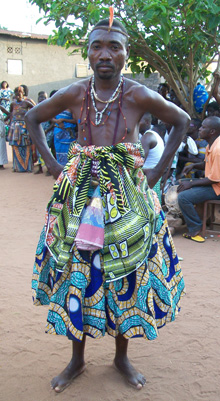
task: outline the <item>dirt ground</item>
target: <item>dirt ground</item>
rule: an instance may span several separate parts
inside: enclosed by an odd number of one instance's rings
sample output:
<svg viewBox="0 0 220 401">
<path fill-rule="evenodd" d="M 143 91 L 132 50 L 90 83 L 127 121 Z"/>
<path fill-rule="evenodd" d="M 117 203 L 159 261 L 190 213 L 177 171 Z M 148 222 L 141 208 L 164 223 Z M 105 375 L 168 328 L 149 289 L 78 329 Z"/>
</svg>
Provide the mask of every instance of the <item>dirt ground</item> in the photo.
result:
<svg viewBox="0 0 220 401">
<path fill-rule="evenodd" d="M 0 196 L 0 230 L 1 236 L 0 271 L 1 275 L 0 288 L 1 337 L 0 346 L 0 401 L 72 401 L 220 401 L 220 296 L 219 292 L 220 274 L 220 236 L 208 237 L 205 243 L 200 244 L 183 238 L 181 230 L 173 237 L 178 253 L 184 259 L 181 263 L 186 285 L 187 294 L 182 301 L 182 309 L 176 321 L 161 329 L 157 340 L 151 342 L 141 339 L 130 340 L 129 354 L 132 362 L 147 378 L 147 385 L 139 392 L 130 387 L 112 366 L 114 354 L 114 339 L 108 336 L 99 340 L 88 338 L 86 352 L 87 369 L 84 374 L 77 378 L 73 384 L 62 393 L 57 395 L 50 387 L 50 380 L 66 366 L 71 354 L 71 344 L 65 337 L 45 335 L 44 331 L 47 314 L 47 307 L 37 307 L 32 305 L 31 283 L 32 269 L 35 251 L 39 235 L 44 222 L 44 212 L 47 202 L 52 194 L 53 178 L 42 175 L 12 173 L 11 159 L 4 171 L 0 172 L 1 191 Z"/>
</svg>

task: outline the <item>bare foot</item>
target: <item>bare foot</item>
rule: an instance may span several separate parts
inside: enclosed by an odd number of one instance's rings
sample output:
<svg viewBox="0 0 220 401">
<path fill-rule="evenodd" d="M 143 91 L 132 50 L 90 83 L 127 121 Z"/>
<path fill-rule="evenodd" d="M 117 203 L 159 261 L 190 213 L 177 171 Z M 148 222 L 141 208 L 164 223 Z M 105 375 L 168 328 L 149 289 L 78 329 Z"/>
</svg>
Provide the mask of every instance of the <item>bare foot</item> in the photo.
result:
<svg viewBox="0 0 220 401">
<path fill-rule="evenodd" d="M 67 366 L 59 375 L 52 379 L 51 383 L 51 387 L 56 391 L 54 392 L 60 393 L 70 385 L 74 379 L 82 373 L 84 372 L 85 368 L 85 364 L 80 362 L 81 363 L 71 360 L 69 364 Z"/>
<path fill-rule="evenodd" d="M 134 387 L 139 390 L 146 384 L 146 378 L 133 367 L 127 357 L 123 357 L 125 358 L 116 359 L 115 357 L 114 362 L 114 363 L 117 369 L 125 376 L 128 381 L 128 383 Z"/>
</svg>

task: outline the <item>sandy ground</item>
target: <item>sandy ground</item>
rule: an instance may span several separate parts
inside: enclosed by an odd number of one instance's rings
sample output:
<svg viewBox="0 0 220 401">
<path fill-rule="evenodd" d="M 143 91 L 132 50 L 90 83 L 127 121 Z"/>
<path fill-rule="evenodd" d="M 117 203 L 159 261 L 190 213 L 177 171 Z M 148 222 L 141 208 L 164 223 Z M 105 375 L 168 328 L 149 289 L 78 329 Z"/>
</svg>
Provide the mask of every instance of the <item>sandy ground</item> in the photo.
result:
<svg viewBox="0 0 220 401">
<path fill-rule="evenodd" d="M 58 396 L 50 387 L 50 379 L 61 371 L 70 359 L 71 343 L 64 337 L 52 336 L 44 334 L 47 312 L 47 307 L 37 307 L 32 305 L 31 286 L 32 267 L 38 237 L 44 221 L 44 210 L 52 192 L 53 179 L 44 175 L 24 174 L 12 173 L 10 162 L 0 174 L 1 191 L 0 196 L 0 223 L 1 242 L 0 265 L 1 278 L 0 285 L 1 338 L 0 347 L 0 401 L 52 401 L 56 399 L 62 401 L 123 401 L 220 401 L 220 299 L 219 290 L 220 268 L 220 237 L 208 238 L 205 243 L 199 244 L 182 238 L 182 232 L 178 232 L 174 238 L 179 255 L 183 257 L 182 267 L 186 283 L 187 295 L 182 302 L 182 310 L 176 321 L 161 329 L 157 340 L 151 342 L 141 339 L 130 340 L 130 356 L 132 363 L 147 376 L 147 385 L 139 392 L 130 387 L 112 366 L 114 354 L 114 339 L 108 336 L 100 340 L 87 339 L 86 358 L 87 368 L 84 374 L 77 378 L 73 384 Z"/>
</svg>

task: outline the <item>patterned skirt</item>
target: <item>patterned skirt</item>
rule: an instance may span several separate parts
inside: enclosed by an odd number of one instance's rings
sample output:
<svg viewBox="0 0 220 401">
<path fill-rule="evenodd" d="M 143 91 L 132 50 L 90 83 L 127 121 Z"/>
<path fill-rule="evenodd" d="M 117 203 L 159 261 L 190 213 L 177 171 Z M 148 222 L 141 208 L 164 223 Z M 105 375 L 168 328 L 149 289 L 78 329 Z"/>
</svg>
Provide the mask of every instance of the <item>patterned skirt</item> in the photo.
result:
<svg viewBox="0 0 220 401">
<path fill-rule="evenodd" d="M 104 336 L 106 332 L 114 337 L 120 333 L 127 339 L 140 336 L 150 340 L 156 339 L 158 333 L 158 329 L 167 323 L 174 320 L 180 308 L 180 300 L 184 292 L 184 282 L 180 266 L 171 235 L 162 210 L 157 218 L 155 231 L 149 255 L 147 259 L 139 268 L 128 275 L 115 281 L 107 283 L 104 278 L 102 255 L 101 251 L 90 252 L 77 250 L 75 246 L 72 251 L 72 256 L 63 272 L 57 272 L 56 263 L 45 245 L 45 228 L 42 232 L 38 246 L 34 268 L 32 284 L 34 305 L 49 305 L 49 309 L 46 329 L 47 333 L 67 336 L 71 340 L 82 340 L 84 334 L 97 338 Z"/>
<path fill-rule="evenodd" d="M 31 145 L 23 146 L 18 146 L 12 145 L 13 157 L 13 170 L 16 172 L 32 172 L 33 170 L 32 151 Z"/>
<path fill-rule="evenodd" d="M 115 337 L 120 333 L 126 338 L 141 336 L 151 340 L 157 337 L 158 328 L 175 319 L 180 307 L 180 299 L 184 292 L 184 283 L 181 270 L 169 229 L 156 194 L 149 189 L 142 167 L 144 162 L 144 152 L 141 144 L 124 143 L 113 146 L 98 147 L 94 146 L 83 147 L 78 144 L 73 144 L 69 153 L 69 161 L 54 185 L 54 193 L 47 207 L 45 225 L 38 244 L 32 283 L 34 304 L 39 305 L 49 305 L 46 333 L 66 335 L 71 340 L 82 340 L 84 334 L 97 338 L 107 333 Z M 101 200 L 103 206 L 104 244 L 102 248 L 97 250 L 79 249 L 76 239 L 86 213 L 91 205 L 90 200 L 95 194 L 91 184 L 95 173 L 98 180 Z M 93 221 L 95 216 L 92 211 L 90 215 Z"/>
</svg>

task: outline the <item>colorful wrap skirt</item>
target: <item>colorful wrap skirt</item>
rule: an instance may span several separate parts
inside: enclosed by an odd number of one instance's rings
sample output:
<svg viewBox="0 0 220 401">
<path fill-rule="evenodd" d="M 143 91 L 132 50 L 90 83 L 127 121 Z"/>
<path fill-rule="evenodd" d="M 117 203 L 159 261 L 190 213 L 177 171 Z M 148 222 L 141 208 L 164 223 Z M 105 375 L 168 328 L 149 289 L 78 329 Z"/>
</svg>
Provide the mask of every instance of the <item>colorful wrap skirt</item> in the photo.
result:
<svg viewBox="0 0 220 401">
<path fill-rule="evenodd" d="M 126 338 L 141 336 L 151 340 L 157 337 L 158 329 L 168 322 L 174 320 L 180 308 L 180 299 L 184 292 L 184 283 L 180 266 L 165 218 L 156 195 L 149 189 L 141 167 L 144 161 L 144 154 L 140 143 L 136 144 L 119 144 L 115 146 L 103 147 L 73 145 L 69 155 L 69 161 L 54 186 L 54 193 L 47 208 L 45 225 L 41 234 L 37 249 L 32 282 L 34 305 L 49 305 L 49 309 L 46 329 L 48 333 L 66 335 L 69 339 L 82 341 L 83 333 L 98 338 L 107 333 L 115 337 L 120 333 Z M 74 241 L 80 223 L 81 209 L 85 210 L 91 196 L 91 164 L 89 159 L 98 161 L 98 177 L 103 204 L 104 226 L 105 231 L 103 248 L 96 251 L 78 250 Z M 68 224 L 71 224 L 72 238 L 68 230 Z M 87 186 L 87 174 L 90 179 Z M 80 192 L 79 186 L 83 182 Z"/>
<path fill-rule="evenodd" d="M 13 119 L 9 130 L 8 139 L 9 143 L 12 147 L 13 153 L 13 170 L 17 172 L 31 172 L 33 169 L 32 150 L 32 146 L 31 148 L 32 143 L 31 139 L 27 131 L 25 121 Z"/>
</svg>

